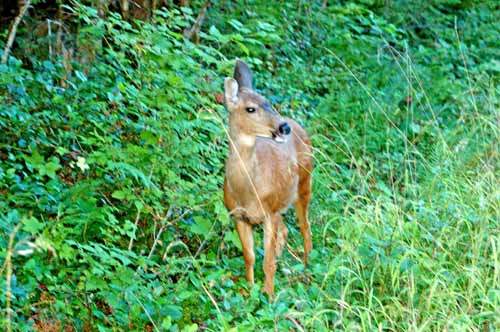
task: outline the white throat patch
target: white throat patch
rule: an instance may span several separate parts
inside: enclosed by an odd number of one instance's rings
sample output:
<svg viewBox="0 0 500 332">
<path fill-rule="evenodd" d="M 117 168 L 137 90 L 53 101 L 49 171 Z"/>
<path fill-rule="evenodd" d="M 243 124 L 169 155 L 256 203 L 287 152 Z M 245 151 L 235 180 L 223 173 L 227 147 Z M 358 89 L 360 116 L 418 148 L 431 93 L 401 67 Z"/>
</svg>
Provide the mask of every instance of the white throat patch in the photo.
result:
<svg viewBox="0 0 500 332">
<path fill-rule="evenodd" d="M 256 137 L 254 136 L 242 134 L 240 135 L 238 135 L 238 143 L 244 146 L 253 146 L 255 143 Z"/>
<path fill-rule="evenodd" d="M 277 143 L 282 143 L 287 142 L 287 137 L 285 136 L 276 136 L 275 138 L 274 136 L 274 141 L 279 142 Z"/>
</svg>

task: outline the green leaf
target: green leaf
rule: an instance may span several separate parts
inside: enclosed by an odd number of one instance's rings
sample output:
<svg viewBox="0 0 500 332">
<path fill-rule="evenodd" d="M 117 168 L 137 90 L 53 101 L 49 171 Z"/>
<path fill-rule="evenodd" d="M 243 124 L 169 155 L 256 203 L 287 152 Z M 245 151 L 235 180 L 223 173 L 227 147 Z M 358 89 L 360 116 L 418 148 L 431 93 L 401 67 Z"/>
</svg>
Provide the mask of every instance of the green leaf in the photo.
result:
<svg viewBox="0 0 500 332">
<path fill-rule="evenodd" d="M 50 162 L 39 168 L 39 171 L 41 175 L 46 175 L 50 177 L 51 178 L 55 178 L 56 176 L 56 171 L 60 169 L 61 167 L 58 160 L 56 161 L 54 161 Z"/>
<path fill-rule="evenodd" d="M 217 38 L 221 38 L 222 36 L 219 30 L 213 25 L 209 28 L 209 32 L 213 37 Z"/>
<path fill-rule="evenodd" d="M 182 309 L 178 306 L 170 304 L 169 305 L 165 305 L 162 309 L 163 313 L 167 316 L 169 316 L 175 321 L 179 320 L 182 316 Z"/>
<path fill-rule="evenodd" d="M 232 230 L 231 232 L 226 232 L 224 236 L 224 241 L 226 241 L 230 242 L 236 247 L 242 251 L 241 242 L 237 233 L 236 230 Z"/>
<path fill-rule="evenodd" d="M 194 332 L 198 331 L 198 326 L 195 322 L 194 324 L 188 325 L 185 326 L 182 330 L 182 332 Z"/>
<path fill-rule="evenodd" d="M 212 222 L 209 220 L 205 218 L 199 217 L 194 217 L 195 223 L 195 224 L 190 227 L 190 229 L 193 233 L 206 236 L 208 235 L 212 226 Z"/>
<path fill-rule="evenodd" d="M 26 162 L 32 166 L 32 167 L 37 169 L 38 168 L 42 165 L 44 164 L 44 159 L 40 154 L 38 150 L 34 150 L 31 156 L 23 156 Z"/>
<path fill-rule="evenodd" d="M 168 316 L 164 318 L 162 322 L 161 327 L 166 330 L 170 329 L 170 328 L 172 325 L 172 318 L 169 316 Z"/>
<path fill-rule="evenodd" d="M 24 230 L 32 234 L 36 234 L 37 233 L 44 228 L 44 223 L 39 222 L 34 216 L 27 218 L 22 221 Z"/>
<path fill-rule="evenodd" d="M 245 54 L 247 56 L 251 55 L 249 50 L 242 42 L 236 41 L 235 41 L 236 43 L 241 49 Z"/>
<path fill-rule="evenodd" d="M 122 200 L 123 199 L 127 196 L 127 192 L 126 192 L 122 190 L 117 190 L 113 192 L 111 196 L 116 199 Z"/>
</svg>

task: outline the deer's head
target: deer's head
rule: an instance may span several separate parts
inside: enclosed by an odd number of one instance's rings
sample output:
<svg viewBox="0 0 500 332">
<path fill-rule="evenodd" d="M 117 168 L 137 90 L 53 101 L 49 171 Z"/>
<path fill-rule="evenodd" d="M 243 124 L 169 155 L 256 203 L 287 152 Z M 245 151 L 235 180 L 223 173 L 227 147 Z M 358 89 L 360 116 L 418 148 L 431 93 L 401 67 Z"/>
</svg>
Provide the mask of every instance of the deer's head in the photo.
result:
<svg viewBox="0 0 500 332">
<path fill-rule="evenodd" d="M 290 126 L 279 114 L 266 99 L 252 89 L 252 73 L 246 64 L 240 60 L 236 60 L 234 74 L 234 78 L 226 78 L 224 83 L 225 97 L 225 105 L 230 113 L 230 127 L 238 132 L 234 134 L 254 138 L 258 136 L 273 139 L 280 143 L 286 141 L 291 132 Z"/>
</svg>

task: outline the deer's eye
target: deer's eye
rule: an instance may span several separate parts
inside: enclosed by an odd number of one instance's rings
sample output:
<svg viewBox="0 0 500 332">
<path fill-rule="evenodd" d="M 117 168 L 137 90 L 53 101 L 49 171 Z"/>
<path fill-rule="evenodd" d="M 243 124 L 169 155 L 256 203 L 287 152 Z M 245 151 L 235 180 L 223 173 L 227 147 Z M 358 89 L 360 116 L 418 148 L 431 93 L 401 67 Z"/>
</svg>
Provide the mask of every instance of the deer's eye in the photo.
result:
<svg viewBox="0 0 500 332">
<path fill-rule="evenodd" d="M 247 107 L 246 110 L 248 113 L 254 113 L 255 112 L 255 108 L 251 107 Z"/>
</svg>

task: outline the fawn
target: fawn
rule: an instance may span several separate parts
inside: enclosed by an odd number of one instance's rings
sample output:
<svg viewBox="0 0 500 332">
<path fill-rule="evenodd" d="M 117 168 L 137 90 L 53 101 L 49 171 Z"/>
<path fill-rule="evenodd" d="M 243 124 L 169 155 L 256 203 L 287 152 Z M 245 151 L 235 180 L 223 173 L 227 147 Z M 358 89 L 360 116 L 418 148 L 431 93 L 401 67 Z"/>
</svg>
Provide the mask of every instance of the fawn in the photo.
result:
<svg viewBox="0 0 500 332">
<path fill-rule="evenodd" d="M 308 210 L 311 194 L 311 173 L 313 168 L 312 149 L 309 137 L 303 128 L 291 119 L 282 117 L 264 97 L 254 91 L 252 87 L 252 74 L 248 66 L 240 60 L 236 60 L 234 78 L 225 78 L 224 85 L 225 105 L 229 112 L 230 151 L 226 164 L 224 187 L 224 204 L 233 218 L 242 246 L 246 272 L 246 278 L 252 285 L 254 281 L 254 247 L 252 225 L 263 224 L 264 230 L 264 258 L 263 267 L 265 278 L 263 291 L 272 297 L 274 290 L 274 277 L 276 269 L 275 255 L 280 257 L 287 238 L 288 232 L 281 216 L 293 202 L 299 221 L 300 231 L 304 239 L 304 250 L 303 261 L 305 266 L 312 247 L 310 225 L 308 219 Z"/>
</svg>

